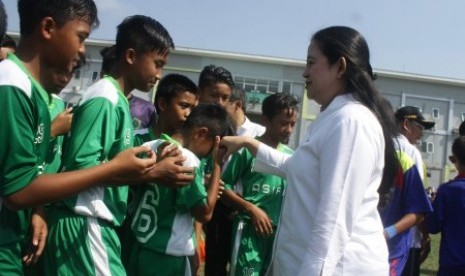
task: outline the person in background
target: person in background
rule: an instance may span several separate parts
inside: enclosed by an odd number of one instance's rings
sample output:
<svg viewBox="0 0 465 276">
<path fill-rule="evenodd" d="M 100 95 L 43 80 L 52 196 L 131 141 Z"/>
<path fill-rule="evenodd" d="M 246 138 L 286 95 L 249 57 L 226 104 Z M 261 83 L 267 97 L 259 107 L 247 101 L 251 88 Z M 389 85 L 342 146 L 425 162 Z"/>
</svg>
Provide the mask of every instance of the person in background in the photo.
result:
<svg viewBox="0 0 465 276">
<path fill-rule="evenodd" d="M 248 137 L 224 137 L 220 143 L 231 153 L 245 146 L 256 159 L 253 171 L 278 175 L 287 179 L 287 187 L 275 244 L 271 269 L 272 275 L 388 275 L 389 270 L 387 245 L 384 238 L 382 222 L 377 208 L 379 195 L 391 191 L 399 166 L 393 142 L 395 125 L 393 118 L 389 118 L 382 105 L 384 99 L 374 84 L 368 44 L 361 34 L 350 27 L 336 26 L 323 29 L 313 35 L 307 53 L 307 63 L 303 74 L 308 97 L 321 105 L 321 112 L 308 130 L 306 137 L 291 156 L 281 153 L 259 141 Z"/>
<path fill-rule="evenodd" d="M 427 217 L 427 227 L 429 232 L 433 234 L 441 233 L 441 239 L 439 251 L 439 265 L 438 276 L 455 275 L 465 275 L 465 215 L 464 217 L 465 209 L 465 136 L 460 136 L 454 140 L 452 147 L 452 155 L 448 158 L 456 167 L 458 174 L 454 179 L 439 186 L 436 196 L 433 202 L 433 213 Z"/>
<path fill-rule="evenodd" d="M 255 172 L 251 170 L 256 160 L 246 148 L 233 155 L 221 177 L 225 184 L 225 191 L 222 199 L 240 213 L 234 219 L 234 233 L 232 254 L 230 270 L 230 275 L 266 275 L 271 259 L 272 249 L 281 210 L 282 202 L 286 186 L 286 180 L 277 176 Z M 262 105 L 262 121 L 266 126 L 266 132 L 256 139 L 281 152 L 292 154 L 293 150 L 285 145 L 288 141 L 297 120 L 298 108 L 298 100 L 289 95 L 279 93 L 266 97 Z"/>
<path fill-rule="evenodd" d="M 412 159 L 418 170 L 424 187 L 427 180 L 426 173 L 426 167 L 422 159 L 421 153 L 416 146 L 423 135 L 423 131 L 433 128 L 436 122 L 426 120 L 418 107 L 410 106 L 405 106 L 398 109 L 395 113 L 396 122 L 400 133 L 397 139 L 398 143 L 396 144 L 399 150 L 407 155 Z M 402 275 L 407 276 L 419 276 L 420 270 L 420 264 L 425 260 L 429 253 L 430 249 L 430 240 L 429 233 L 426 231 L 424 222 L 415 226 L 410 229 L 410 247 L 408 259 Z M 423 193 L 419 191 L 419 197 L 423 198 Z"/>
<path fill-rule="evenodd" d="M 226 102 L 225 107 L 228 112 L 237 135 L 240 136 L 256 137 L 261 136 L 265 133 L 265 127 L 259 124 L 253 122 L 249 120 L 245 114 L 246 110 L 246 106 L 247 100 L 245 91 L 241 88 L 235 86 L 230 96 L 229 100 Z"/>
<path fill-rule="evenodd" d="M 5 59 L 7 57 L 7 53 L 14 53 L 16 49 L 16 43 L 12 37 L 8 35 L 4 35 L 3 40 L 1 40 L 0 55 L 0 61 Z"/>
</svg>

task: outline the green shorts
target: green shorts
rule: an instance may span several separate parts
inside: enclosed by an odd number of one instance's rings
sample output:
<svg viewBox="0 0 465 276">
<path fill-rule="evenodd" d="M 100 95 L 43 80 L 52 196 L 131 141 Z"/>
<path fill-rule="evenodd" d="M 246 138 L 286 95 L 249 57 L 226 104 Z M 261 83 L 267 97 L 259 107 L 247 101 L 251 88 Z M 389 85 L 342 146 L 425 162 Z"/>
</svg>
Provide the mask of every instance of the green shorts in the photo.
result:
<svg viewBox="0 0 465 276">
<path fill-rule="evenodd" d="M 106 222 L 96 218 L 78 215 L 63 207 L 64 208 L 49 208 L 47 215 L 47 219 L 49 226 L 49 233 L 44 256 L 45 275 L 126 275 L 121 260 L 121 248 L 119 240 L 113 226 Z"/>
<path fill-rule="evenodd" d="M 19 242 L 0 246 L 0 275 L 23 275 L 23 270 L 21 250 L 21 246 Z"/>
<path fill-rule="evenodd" d="M 187 256 L 172 256 L 144 248 L 139 245 L 141 244 L 137 242 L 132 248 L 131 256 L 127 266 L 128 275 L 141 276 L 149 276 L 153 275 L 162 276 L 191 276 L 191 269 Z"/>
<path fill-rule="evenodd" d="M 233 235 L 233 247 L 231 257 L 230 275 L 239 276 L 248 276 L 265 275 L 269 267 L 272 255 L 273 245 L 276 231 L 276 227 L 273 228 L 273 233 L 271 236 L 267 237 L 258 236 L 255 231 L 252 224 L 248 221 L 239 221 L 235 220 L 233 227 L 234 232 Z"/>
</svg>

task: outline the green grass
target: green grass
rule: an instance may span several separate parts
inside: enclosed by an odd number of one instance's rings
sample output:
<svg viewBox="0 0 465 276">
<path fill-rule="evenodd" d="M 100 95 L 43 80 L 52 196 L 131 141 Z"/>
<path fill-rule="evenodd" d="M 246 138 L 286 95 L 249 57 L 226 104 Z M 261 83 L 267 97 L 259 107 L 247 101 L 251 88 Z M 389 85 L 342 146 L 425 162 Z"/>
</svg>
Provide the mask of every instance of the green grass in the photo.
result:
<svg viewBox="0 0 465 276">
<path fill-rule="evenodd" d="M 420 270 L 420 275 L 428 276 L 435 275 L 436 275 L 438 268 L 439 250 L 440 238 L 440 234 L 436 234 L 438 235 L 430 235 L 431 239 L 431 251 L 428 256 L 428 257 L 422 264 Z"/>
</svg>

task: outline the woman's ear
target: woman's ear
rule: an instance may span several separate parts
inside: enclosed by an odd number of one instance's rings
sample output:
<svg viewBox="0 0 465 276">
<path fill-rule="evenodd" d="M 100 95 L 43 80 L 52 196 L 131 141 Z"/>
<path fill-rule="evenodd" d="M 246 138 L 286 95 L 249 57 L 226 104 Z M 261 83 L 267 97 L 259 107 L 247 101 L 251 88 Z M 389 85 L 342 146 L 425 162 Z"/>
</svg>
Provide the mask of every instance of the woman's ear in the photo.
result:
<svg viewBox="0 0 465 276">
<path fill-rule="evenodd" d="M 336 77 L 339 79 L 340 79 L 345 75 L 347 68 L 347 61 L 345 57 L 340 57 L 338 61 L 338 69 Z"/>
</svg>

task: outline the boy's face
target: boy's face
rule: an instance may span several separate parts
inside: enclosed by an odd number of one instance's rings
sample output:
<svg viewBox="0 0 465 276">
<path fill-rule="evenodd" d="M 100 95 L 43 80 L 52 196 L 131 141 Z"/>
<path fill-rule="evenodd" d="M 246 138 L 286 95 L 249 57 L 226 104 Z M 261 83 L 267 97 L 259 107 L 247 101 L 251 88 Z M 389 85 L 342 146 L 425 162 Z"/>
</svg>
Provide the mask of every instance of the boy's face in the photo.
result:
<svg viewBox="0 0 465 276">
<path fill-rule="evenodd" d="M 42 71 L 50 71 L 50 72 L 41 76 L 41 81 L 44 87 L 48 91 L 58 91 L 62 86 L 62 78 L 59 76 L 71 74 L 73 70 L 78 64 L 81 56 L 84 56 L 85 52 L 84 40 L 90 35 L 90 26 L 86 21 L 76 20 L 70 20 L 60 27 L 52 24 L 52 27 L 48 28 L 42 28 L 41 31 L 43 36 L 46 40 L 46 47 L 44 47 L 43 57 L 42 61 L 46 68 L 47 69 Z M 56 77 L 55 74 L 61 75 Z"/>
<path fill-rule="evenodd" d="M 197 99 L 196 95 L 188 91 L 183 92 L 179 93 L 168 102 L 161 98 L 159 104 L 160 111 L 169 128 L 173 130 L 177 130 L 181 129 L 184 123 L 194 107 L 197 105 Z"/>
<path fill-rule="evenodd" d="M 216 84 L 202 88 L 199 89 L 200 93 L 199 102 L 204 103 L 216 103 L 223 107 L 228 103 L 232 92 L 232 90 L 227 84 L 223 83 L 216 83 Z"/>
<path fill-rule="evenodd" d="M 195 154 L 197 157 L 202 158 L 206 157 L 212 150 L 214 146 L 214 140 L 208 136 L 208 129 L 204 127 L 197 127 L 185 134 L 184 142 L 185 144 L 184 146 Z"/>
<path fill-rule="evenodd" d="M 275 141 L 279 141 L 281 143 L 287 144 L 290 136 L 297 121 L 297 110 L 282 109 L 270 120 L 264 116 L 264 123 L 266 127 L 266 131 Z"/>
<path fill-rule="evenodd" d="M 147 92 L 153 89 L 157 82 L 161 79 L 163 68 L 166 64 L 169 56 L 169 51 L 162 52 L 156 51 L 149 52 L 138 54 L 136 53 L 132 61 L 131 68 L 131 81 L 134 88 L 142 91 Z"/>
</svg>

